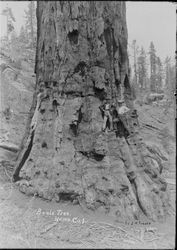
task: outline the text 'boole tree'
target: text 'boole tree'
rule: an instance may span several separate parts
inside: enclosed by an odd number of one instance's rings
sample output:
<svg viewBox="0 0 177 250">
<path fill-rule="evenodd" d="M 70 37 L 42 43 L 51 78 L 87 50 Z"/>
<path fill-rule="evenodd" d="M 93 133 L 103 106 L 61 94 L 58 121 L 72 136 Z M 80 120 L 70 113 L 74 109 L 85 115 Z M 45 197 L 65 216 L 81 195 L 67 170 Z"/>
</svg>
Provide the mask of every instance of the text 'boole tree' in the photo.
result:
<svg viewBox="0 0 177 250">
<path fill-rule="evenodd" d="M 92 209 L 99 209 L 100 207 L 121 218 L 138 219 L 142 213 L 151 219 L 164 218 L 167 210 L 168 200 L 165 181 L 160 177 L 163 157 L 158 151 L 146 146 L 138 137 L 138 121 L 135 115 L 131 98 L 131 89 L 129 84 L 127 46 L 126 8 L 124 2 L 110 1 L 38 1 L 37 6 L 37 43 L 36 68 L 37 82 L 31 112 L 14 173 L 13 180 L 21 182 L 20 189 L 24 193 L 38 196 L 50 200 L 70 200 L 75 203 L 79 202 Z M 130 110 L 124 117 L 124 123 L 129 131 L 129 136 L 116 132 L 102 133 L 103 118 L 99 108 L 103 101 L 107 98 L 117 104 L 117 100 L 123 96 Z"/>
</svg>

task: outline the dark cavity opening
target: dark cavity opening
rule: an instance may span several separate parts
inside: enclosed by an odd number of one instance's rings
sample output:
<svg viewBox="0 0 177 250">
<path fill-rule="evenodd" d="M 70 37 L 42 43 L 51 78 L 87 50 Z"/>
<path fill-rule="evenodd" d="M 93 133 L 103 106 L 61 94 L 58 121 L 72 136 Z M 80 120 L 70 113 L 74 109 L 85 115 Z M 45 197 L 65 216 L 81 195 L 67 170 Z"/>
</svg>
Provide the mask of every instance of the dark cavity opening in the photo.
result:
<svg viewBox="0 0 177 250">
<path fill-rule="evenodd" d="M 54 99 L 52 103 L 53 107 L 57 107 L 59 105 L 56 99 Z"/>
<path fill-rule="evenodd" d="M 70 123 L 70 128 L 72 132 L 73 135 L 76 136 L 77 136 L 77 131 L 78 127 L 77 124 L 72 123 L 71 125 Z"/>
<path fill-rule="evenodd" d="M 61 201 L 72 201 L 77 198 L 78 194 L 71 192 L 69 193 L 59 193 L 59 197 Z"/>
<path fill-rule="evenodd" d="M 94 152 L 92 152 L 91 156 L 92 154 L 92 158 L 93 158 L 97 161 L 102 161 L 104 157 L 104 155 Z"/>
<path fill-rule="evenodd" d="M 81 61 L 81 63 L 80 61 L 76 67 L 75 66 L 74 73 L 76 73 L 80 72 L 80 75 L 83 76 L 85 75 L 85 69 L 87 66 L 87 64 L 83 61 Z"/>
<path fill-rule="evenodd" d="M 96 87 L 92 88 L 94 89 L 95 96 L 96 96 L 102 101 L 106 98 L 106 94 L 104 90 L 105 89 L 100 89 Z"/>
<path fill-rule="evenodd" d="M 126 92 L 126 94 L 131 94 L 131 88 L 128 76 L 127 77 L 127 73 L 124 80 L 124 85 Z"/>
<path fill-rule="evenodd" d="M 41 146 L 43 147 L 41 148 L 47 148 L 47 143 L 45 142 L 43 142 Z"/>
<path fill-rule="evenodd" d="M 73 44 L 77 45 L 78 43 L 78 38 L 79 34 L 78 30 L 74 29 L 73 31 L 68 33 L 68 37 L 70 41 L 71 44 Z"/>
<path fill-rule="evenodd" d="M 45 109 L 41 109 L 40 112 L 42 114 L 46 113 L 45 112 Z"/>
</svg>

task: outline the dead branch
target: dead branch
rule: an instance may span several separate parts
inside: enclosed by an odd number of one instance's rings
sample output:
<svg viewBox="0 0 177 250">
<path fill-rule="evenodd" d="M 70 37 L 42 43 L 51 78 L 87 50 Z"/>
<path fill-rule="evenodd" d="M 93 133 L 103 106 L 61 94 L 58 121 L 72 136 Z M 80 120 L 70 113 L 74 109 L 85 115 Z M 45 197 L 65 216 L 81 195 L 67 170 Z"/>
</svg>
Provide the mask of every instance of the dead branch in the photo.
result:
<svg viewBox="0 0 177 250">
<path fill-rule="evenodd" d="M 148 128 L 150 128 L 155 129 L 160 131 L 160 129 L 152 125 L 145 123 L 142 122 L 142 125 Z"/>
<path fill-rule="evenodd" d="M 57 221 L 53 223 L 54 224 L 49 225 L 43 230 L 39 233 L 42 234 L 43 234 L 47 232 L 57 225 L 58 222 Z"/>
</svg>

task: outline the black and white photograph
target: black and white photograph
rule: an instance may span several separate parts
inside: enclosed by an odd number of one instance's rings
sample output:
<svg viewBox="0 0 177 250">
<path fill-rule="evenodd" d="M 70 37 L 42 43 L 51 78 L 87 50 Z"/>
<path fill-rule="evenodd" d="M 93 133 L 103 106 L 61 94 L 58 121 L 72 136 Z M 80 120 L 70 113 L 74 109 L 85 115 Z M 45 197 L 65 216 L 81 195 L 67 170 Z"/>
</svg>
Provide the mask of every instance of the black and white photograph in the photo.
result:
<svg viewBox="0 0 177 250">
<path fill-rule="evenodd" d="M 1 0 L 0 5 L 0 249 L 176 249 L 176 113 L 177 31 L 176 3 L 171 1 L 7 1 Z"/>
</svg>

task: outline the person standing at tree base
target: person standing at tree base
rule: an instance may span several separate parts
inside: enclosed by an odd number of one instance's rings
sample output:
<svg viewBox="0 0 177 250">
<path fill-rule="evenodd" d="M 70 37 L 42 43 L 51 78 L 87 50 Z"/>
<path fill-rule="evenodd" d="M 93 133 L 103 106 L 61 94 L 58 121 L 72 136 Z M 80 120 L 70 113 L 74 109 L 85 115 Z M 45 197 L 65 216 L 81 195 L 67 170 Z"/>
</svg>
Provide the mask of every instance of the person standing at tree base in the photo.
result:
<svg viewBox="0 0 177 250">
<path fill-rule="evenodd" d="M 103 113 L 103 124 L 102 131 L 103 131 L 105 132 L 107 127 L 107 123 L 109 120 L 110 127 L 110 131 L 113 130 L 113 126 L 112 117 L 110 111 L 110 105 L 107 99 L 103 105 L 99 107 L 100 109 Z"/>
<path fill-rule="evenodd" d="M 129 111 L 131 110 L 129 108 L 125 106 L 124 101 L 125 100 L 121 99 L 119 100 L 118 101 L 118 106 L 119 104 L 118 113 L 120 115 L 122 115 L 128 112 Z"/>
</svg>

